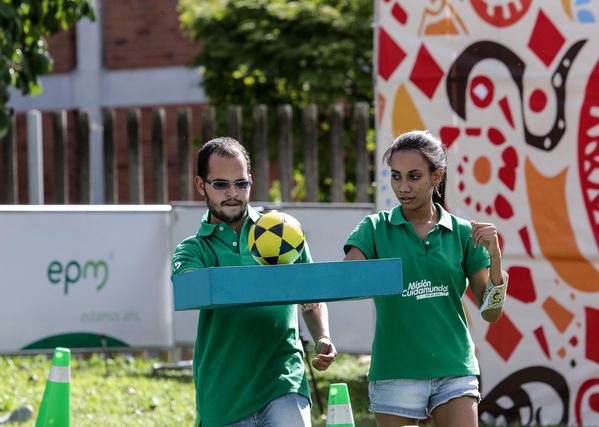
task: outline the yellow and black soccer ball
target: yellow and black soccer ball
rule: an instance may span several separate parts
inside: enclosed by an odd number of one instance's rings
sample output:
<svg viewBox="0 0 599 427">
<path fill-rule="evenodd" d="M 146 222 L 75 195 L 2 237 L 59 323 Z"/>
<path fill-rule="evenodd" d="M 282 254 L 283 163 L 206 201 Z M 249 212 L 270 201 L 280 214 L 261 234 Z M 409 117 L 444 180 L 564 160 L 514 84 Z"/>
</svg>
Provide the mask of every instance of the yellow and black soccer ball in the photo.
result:
<svg viewBox="0 0 599 427">
<path fill-rule="evenodd" d="M 295 218 L 287 214 L 275 211 L 267 213 L 261 216 L 255 224 L 251 226 L 248 238 L 248 244 L 250 252 L 255 259 L 260 263 L 264 265 L 285 264 L 293 264 L 300 256 L 305 244 L 305 237 L 300 224 Z"/>
</svg>

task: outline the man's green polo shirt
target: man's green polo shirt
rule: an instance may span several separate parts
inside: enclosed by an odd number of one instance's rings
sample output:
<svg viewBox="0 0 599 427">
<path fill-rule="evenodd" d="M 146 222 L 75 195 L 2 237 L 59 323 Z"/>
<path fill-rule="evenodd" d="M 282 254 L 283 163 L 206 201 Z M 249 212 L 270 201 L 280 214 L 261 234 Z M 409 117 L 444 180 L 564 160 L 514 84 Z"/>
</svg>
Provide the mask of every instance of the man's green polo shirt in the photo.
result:
<svg viewBox="0 0 599 427">
<path fill-rule="evenodd" d="M 299 393 L 309 398 L 309 388 L 303 364 L 303 351 L 299 335 L 296 304 L 265 306 L 210 309 L 200 311 L 193 366 L 196 389 L 197 423 L 201 420 L 203 427 L 222 426 L 246 417 L 258 411 L 272 400 L 288 393 Z M 186 239 L 177 247 L 172 258 L 174 275 L 201 268 L 224 266 L 257 265 L 250 253 L 247 242 L 250 227 L 261 215 L 248 205 L 248 214 L 239 236 L 226 224 L 210 224 L 208 211 L 204 216 L 198 234 Z M 297 262 L 312 262 L 307 244 Z M 245 280 L 242 275 L 237 280 Z"/>
<path fill-rule="evenodd" d="M 440 214 L 440 220 L 433 230 L 422 240 L 411 223 L 405 219 L 400 205 L 391 210 L 368 216 L 354 229 L 344 246 L 346 254 L 353 245 L 360 249 L 368 259 L 377 259 L 398 257 L 402 258 L 403 280 L 403 293 L 397 296 L 374 298 L 377 316 L 369 380 L 378 380 L 404 378 L 419 379 L 454 376 L 477 375 L 479 370 L 461 299 L 467 287 L 467 277 L 489 265 L 488 252 L 481 246 L 474 248 L 469 222 L 450 214 L 437 204 Z"/>
</svg>

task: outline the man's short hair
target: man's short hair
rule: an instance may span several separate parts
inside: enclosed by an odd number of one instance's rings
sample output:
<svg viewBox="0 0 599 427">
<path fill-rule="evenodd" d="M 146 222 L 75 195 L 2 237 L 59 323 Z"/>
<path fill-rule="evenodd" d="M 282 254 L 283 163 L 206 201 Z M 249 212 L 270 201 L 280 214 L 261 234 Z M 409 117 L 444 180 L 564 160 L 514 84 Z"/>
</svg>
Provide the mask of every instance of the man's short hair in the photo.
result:
<svg viewBox="0 0 599 427">
<path fill-rule="evenodd" d="M 218 137 L 207 142 L 199 149 L 197 159 L 197 175 L 204 179 L 206 178 L 209 172 L 209 160 L 212 154 L 216 154 L 220 156 L 232 158 L 241 155 L 246 161 L 248 172 L 250 171 L 250 162 L 249 155 L 241 143 L 234 139 L 229 137 Z"/>
</svg>

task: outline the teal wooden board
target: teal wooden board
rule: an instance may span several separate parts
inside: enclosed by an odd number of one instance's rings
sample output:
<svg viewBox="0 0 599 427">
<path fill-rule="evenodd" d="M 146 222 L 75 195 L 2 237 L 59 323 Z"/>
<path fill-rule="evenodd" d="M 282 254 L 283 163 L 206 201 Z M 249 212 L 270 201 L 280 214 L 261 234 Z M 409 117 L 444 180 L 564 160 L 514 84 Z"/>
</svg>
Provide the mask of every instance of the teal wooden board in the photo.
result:
<svg viewBox="0 0 599 427">
<path fill-rule="evenodd" d="M 368 298 L 401 294 L 403 286 L 401 259 L 390 259 L 355 261 L 325 262 L 316 263 L 266 266 L 249 266 L 215 267 L 196 270 L 173 277 L 175 310 L 206 309 L 242 305 L 262 305 L 319 302 Z"/>
</svg>

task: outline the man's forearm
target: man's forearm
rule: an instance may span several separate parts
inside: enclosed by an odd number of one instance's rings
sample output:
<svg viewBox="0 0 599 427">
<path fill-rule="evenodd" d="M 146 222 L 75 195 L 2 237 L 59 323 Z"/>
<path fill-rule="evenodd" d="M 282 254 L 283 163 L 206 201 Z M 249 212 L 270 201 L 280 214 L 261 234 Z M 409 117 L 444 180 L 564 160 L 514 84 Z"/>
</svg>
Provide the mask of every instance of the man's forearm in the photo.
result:
<svg viewBox="0 0 599 427">
<path fill-rule="evenodd" d="M 328 311 L 327 307 L 325 303 L 316 304 L 311 310 L 303 311 L 303 317 L 307 327 L 314 341 L 317 342 L 322 336 L 330 338 Z"/>
</svg>

